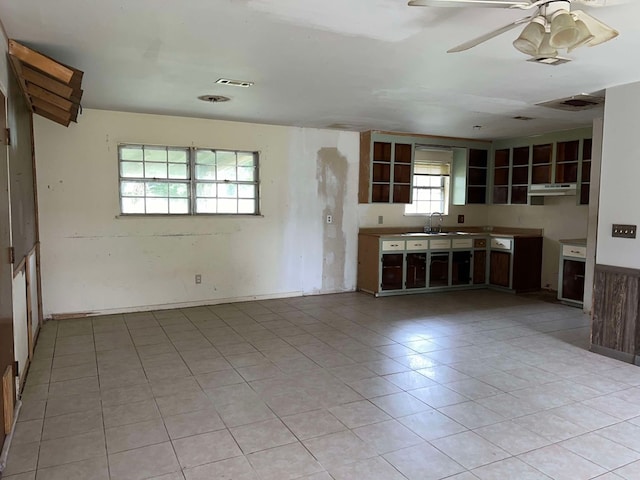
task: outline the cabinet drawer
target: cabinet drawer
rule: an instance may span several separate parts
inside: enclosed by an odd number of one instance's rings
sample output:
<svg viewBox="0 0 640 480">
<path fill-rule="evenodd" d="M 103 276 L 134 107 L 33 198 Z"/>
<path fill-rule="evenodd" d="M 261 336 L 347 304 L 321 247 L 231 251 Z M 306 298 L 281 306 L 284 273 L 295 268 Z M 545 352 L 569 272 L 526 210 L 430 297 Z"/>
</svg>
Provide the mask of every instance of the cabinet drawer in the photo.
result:
<svg viewBox="0 0 640 480">
<path fill-rule="evenodd" d="M 507 238 L 491 238 L 491 249 L 498 250 L 511 250 L 513 239 Z"/>
<path fill-rule="evenodd" d="M 563 245 L 562 251 L 562 255 L 566 257 L 586 258 L 586 247 L 581 246 Z"/>
<path fill-rule="evenodd" d="M 474 248 L 486 248 L 487 244 L 487 240 L 484 238 L 480 238 L 482 239 L 474 239 L 473 242 Z"/>
<path fill-rule="evenodd" d="M 409 240 L 411 241 L 406 241 L 406 250 L 427 250 L 428 248 L 428 240 Z"/>
<path fill-rule="evenodd" d="M 383 241 L 382 242 L 382 251 L 403 251 L 405 248 L 405 241 L 399 240 L 385 240 Z"/>
<path fill-rule="evenodd" d="M 431 249 L 450 249 L 451 247 L 451 240 L 449 239 L 434 239 L 429 241 L 430 250 Z"/>
<path fill-rule="evenodd" d="M 469 249 L 473 247 L 473 240 L 471 239 L 453 239 L 452 242 L 452 248 L 469 248 Z"/>
</svg>

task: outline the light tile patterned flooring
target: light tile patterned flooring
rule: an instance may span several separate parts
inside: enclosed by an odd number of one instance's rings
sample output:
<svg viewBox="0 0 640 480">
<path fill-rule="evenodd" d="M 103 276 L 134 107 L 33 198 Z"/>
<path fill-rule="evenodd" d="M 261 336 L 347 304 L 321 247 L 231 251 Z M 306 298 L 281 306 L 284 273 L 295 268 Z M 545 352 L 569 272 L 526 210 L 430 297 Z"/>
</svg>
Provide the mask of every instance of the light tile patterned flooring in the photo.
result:
<svg viewBox="0 0 640 480">
<path fill-rule="evenodd" d="M 640 368 L 588 353 L 589 319 L 577 309 L 487 290 L 375 299 L 358 293 L 231 304 L 197 308 L 109 316 L 45 323 L 23 396 L 23 405 L 4 477 L 8 480 L 122 480 L 126 479 L 187 480 L 234 479 L 381 480 L 463 480 L 640 479 Z"/>
</svg>

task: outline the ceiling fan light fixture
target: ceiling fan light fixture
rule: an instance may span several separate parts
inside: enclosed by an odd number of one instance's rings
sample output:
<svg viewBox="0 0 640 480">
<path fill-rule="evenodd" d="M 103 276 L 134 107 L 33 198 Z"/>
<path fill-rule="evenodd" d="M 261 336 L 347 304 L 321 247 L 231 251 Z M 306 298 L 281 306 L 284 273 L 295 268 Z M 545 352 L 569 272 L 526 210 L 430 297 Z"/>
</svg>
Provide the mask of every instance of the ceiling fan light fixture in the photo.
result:
<svg viewBox="0 0 640 480">
<path fill-rule="evenodd" d="M 558 52 L 556 48 L 552 46 L 550 42 L 552 35 L 546 32 L 539 47 L 533 56 L 539 57 L 552 58 L 557 56 Z"/>
<path fill-rule="evenodd" d="M 580 33 L 579 29 L 574 19 L 568 11 L 558 11 L 552 15 L 551 22 L 551 29 L 550 44 L 552 47 L 561 49 L 568 48 L 576 43 Z"/>
<path fill-rule="evenodd" d="M 573 12 L 573 13 L 577 20 L 582 21 L 590 32 L 595 37 L 586 43 L 589 46 L 595 46 L 613 39 L 619 35 L 618 31 L 610 27 L 599 20 L 589 15 L 583 11 L 577 10 Z"/>
<path fill-rule="evenodd" d="M 543 41 L 545 34 L 545 21 L 544 17 L 540 16 L 531 20 L 531 21 L 523 30 L 518 38 L 513 43 L 514 47 L 518 50 L 527 55 L 534 56 L 536 55 Z"/>
<path fill-rule="evenodd" d="M 584 22 L 580 19 L 576 19 L 575 22 L 580 32 L 576 41 L 573 45 L 568 48 L 569 53 L 578 48 L 583 46 L 587 44 L 595 39 L 595 37 L 590 31 Z"/>
</svg>

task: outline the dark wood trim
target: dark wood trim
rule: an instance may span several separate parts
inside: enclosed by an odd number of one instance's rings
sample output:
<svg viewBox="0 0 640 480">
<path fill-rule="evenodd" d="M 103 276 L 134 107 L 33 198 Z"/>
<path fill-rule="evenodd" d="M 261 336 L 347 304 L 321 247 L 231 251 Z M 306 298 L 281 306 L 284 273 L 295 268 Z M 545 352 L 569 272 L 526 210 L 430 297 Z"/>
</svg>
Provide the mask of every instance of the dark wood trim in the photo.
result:
<svg viewBox="0 0 640 480">
<path fill-rule="evenodd" d="M 3 426 L 4 435 L 8 435 L 10 433 L 13 423 L 14 404 L 15 400 L 13 376 L 13 369 L 11 366 L 7 366 L 2 376 L 2 397 L 4 425 Z"/>
<path fill-rule="evenodd" d="M 13 274 L 13 279 L 15 280 L 20 273 L 25 269 L 26 263 L 26 257 L 23 257 L 18 264 L 14 267 Z"/>
<path fill-rule="evenodd" d="M 639 359 L 639 357 L 626 353 L 620 351 L 597 345 L 591 343 L 590 350 L 595 353 L 617 360 L 628 363 L 633 363 Z"/>
<path fill-rule="evenodd" d="M 38 311 L 38 319 L 39 327 L 43 326 L 44 319 L 42 297 L 41 267 L 40 257 L 41 253 L 40 244 L 39 240 L 36 244 L 36 275 L 37 279 Z"/>
<path fill-rule="evenodd" d="M 35 346 L 34 343 L 32 310 L 31 305 L 32 298 L 31 291 L 31 285 L 32 281 L 31 276 L 31 269 L 29 263 L 32 253 L 31 253 L 26 257 L 25 268 L 26 303 L 26 313 L 28 349 L 28 356 L 29 360 L 32 360 Z"/>
</svg>

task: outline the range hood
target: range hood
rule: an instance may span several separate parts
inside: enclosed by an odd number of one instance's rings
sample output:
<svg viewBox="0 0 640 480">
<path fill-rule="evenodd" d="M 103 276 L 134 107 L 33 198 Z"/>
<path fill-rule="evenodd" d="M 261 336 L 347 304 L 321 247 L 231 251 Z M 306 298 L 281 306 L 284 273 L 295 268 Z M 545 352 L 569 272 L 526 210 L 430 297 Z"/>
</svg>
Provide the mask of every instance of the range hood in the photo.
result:
<svg viewBox="0 0 640 480">
<path fill-rule="evenodd" d="M 529 186 L 528 196 L 532 197 L 551 196 L 569 196 L 577 194 L 577 183 L 564 183 L 562 184 L 535 184 Z"/>
</svg>

